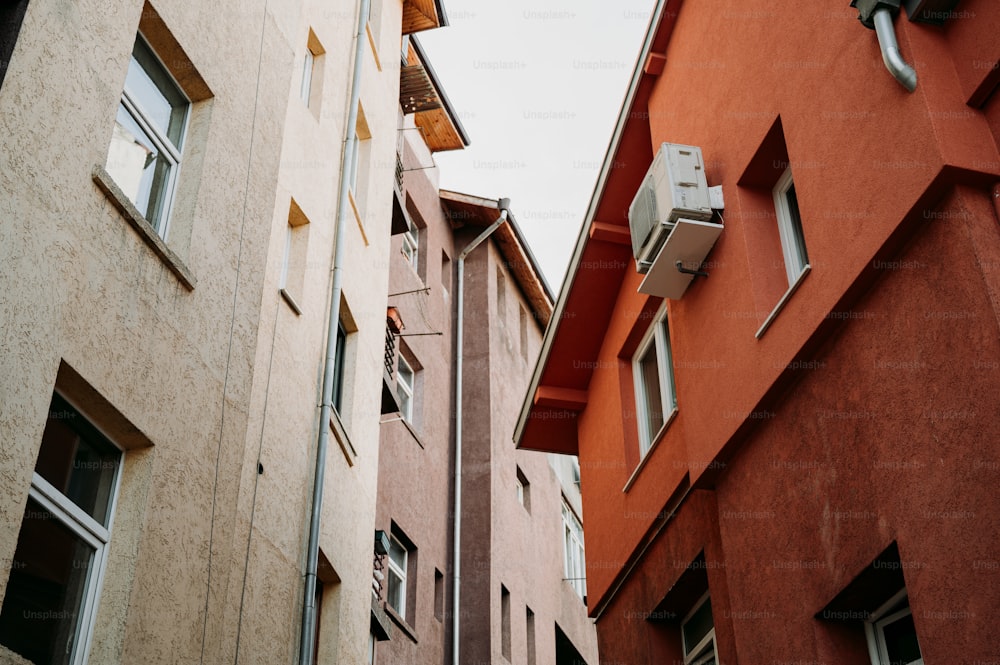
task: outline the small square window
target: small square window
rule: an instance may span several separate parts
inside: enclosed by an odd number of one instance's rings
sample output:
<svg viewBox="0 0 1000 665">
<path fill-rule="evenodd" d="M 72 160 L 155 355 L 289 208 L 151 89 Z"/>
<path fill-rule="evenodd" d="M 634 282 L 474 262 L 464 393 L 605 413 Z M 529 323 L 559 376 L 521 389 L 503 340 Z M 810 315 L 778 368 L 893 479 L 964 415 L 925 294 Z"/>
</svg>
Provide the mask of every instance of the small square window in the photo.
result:
<svg viewBox="0 0 1000 665">
<path fill-rule="evenodd" d="M 166 237 L 169 218 L 189 115 L 190 103 L 140 34 L 135 42 L 107 158 L 106 169 L 122 191 L 161 237 Z"/>
<path fill-rule="evenodd" d="M 639 431 L 640 455 L 644 457 L 668 421 L 677 404 L 672 365 L 672 356 L 665 307 L 646 334 L 633 358 L 633 376 L 635 384 L 638 427 Z"/>
<path fill-rule="evenodd" d="M 773 194 L 787 278 L 789 285 L 794 284 L 808 265 L 808 259 L 795 186 L 792 176 L 791 167 L 788 167 L 779 179 L 773 190 Z"/>
</svg>

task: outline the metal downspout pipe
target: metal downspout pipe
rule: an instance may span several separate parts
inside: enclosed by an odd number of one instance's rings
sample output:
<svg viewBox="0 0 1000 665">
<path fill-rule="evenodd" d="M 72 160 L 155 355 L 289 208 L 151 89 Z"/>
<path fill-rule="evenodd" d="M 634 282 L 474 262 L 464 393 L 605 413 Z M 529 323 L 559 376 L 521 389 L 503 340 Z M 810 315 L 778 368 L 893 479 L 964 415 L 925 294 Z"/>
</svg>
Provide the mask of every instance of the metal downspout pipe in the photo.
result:
<svg viewBox="0 0 1000 665">
<path fill-rule="evenodd" d="M 340 315 L 345 247 L 345 236 L 350 187 L 348 175 L 353 168 L 354 142 L 358 141 L 356 130 L 365 39 L 365 31 L 371 0 L 360 0 L 357 36 L 347 121 L 345 129 L 347 137 L 341 165 L 338 213 L 334 240 L 335 244 L 332 273 L 332 289 L 327 327 L 326 349 L 322 385 L 321 406 L 308 543 L 299 658 L 300 665 L 313 665 L 315 638 L 317 630 L 317 610 L 315 600 L 326 458 L 330 435 L 330 423 L 333 407 L 333 386 L 336 363 L 337 337 Z"/>
<path fill-rule="evenodd" d="M 883 61 L 887 69 L 900 84 L 910 92 L 915 90 L 917 83 L 917 75 L 915 69 L 903 58 L 899 49 L 893 23 L 893 15 L 900 10 L 900 0 L 852 0 L 851 6 L 859 10 L 859 19 L 864 26 L 876 31 Z"/>
<path fill-rule="evenodd" d="M 874 12 L 873 20 L 884 63 L 887 69 L 900 84 L 910 92 L 915 91 L 917 84 L 917 74 L 914 68 L 904 60 L 899 50 L 890 10 L 886 8 L 880 8 Z"/>
<path fill-rule="evenodd" d="M 466 257 L 503 224 L 508 219 L 510 199 L 506 198 L 498 199 L 500 214 L 497 220 L 477 237 L 460 253 L 457 263 L 457 309 L 455 399 L 455 439 L 454 506 L 453 556 L 452 661 L 454 665 L 459 665 L 460 612 L 461 495 L 462 463 L 462 427 L 463 421 L 462 408 L 463 368 L 464 342 L 464 266 Z"/>
</svg>

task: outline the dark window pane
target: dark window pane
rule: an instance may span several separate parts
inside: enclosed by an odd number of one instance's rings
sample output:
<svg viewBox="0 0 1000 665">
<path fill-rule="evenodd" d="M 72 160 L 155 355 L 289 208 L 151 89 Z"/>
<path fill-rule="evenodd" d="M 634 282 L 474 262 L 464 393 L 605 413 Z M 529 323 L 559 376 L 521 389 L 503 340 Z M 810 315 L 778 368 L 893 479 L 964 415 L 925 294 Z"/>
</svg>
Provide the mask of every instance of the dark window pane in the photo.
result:
<svg viewBox="0 0 1000 665">
<path fill-rule="evenodd" d="M 122 453 L 110 443 L 78 412 L 59 396 L 54 395 L 35 470 L 47 481 L 102 525 L 107 526 L 110 504 L 116 472 Z"/>
<path fill-rule="evenodd" d="M 693 648 L 706 636 L 713 627 L 713 620 L 711 610 L 711 600 L 707 599 L 682 627 L 685 653 L 687 656 Z"/>
<path fill-rule="evenodd" d="M 664 420 L 662 405 L 662 397 L 659 377 L 658 362 L 655 339 L 650 345 L 644 356 L 640 360 L 641 380 L 645 397 L 645 417 L 650 441 L 645 442 L 647 446 L 663 426 Z"/>
<path fill-rule="evenodd" d="M 346 344 L 346 331 L 340 322 L 337 331 L 333 385 L 333 395 L 332 397 L 333 405 L 339 414 L 342 409 L 342 404 L 345 360 Z"/>
<path fill-rule="evenodd" d="M 890 665 L 907 665 L 921 658 L 921 654 L 917 640 L 912 614 L 908 614 L 894 621 L 883 626 L 883 631 Z"/>
<path fill-rule="evenodd" d="M 0 617 L 0 643 L 38 665 L 49 665 L 69 663 L 75 639 L 89 570 L 95 561 L 95 550 L 83 541 L 34 499 L 28 499 Z"/>
<path fill-rule="evenodd" d="M 169 75 L 142 39 L 137 37 L 128 70 L 125 87 L 133 101 L 137 103 L 147 117 L 156 127 L 158 131 L 168 136 L 175 146 L 180 150 L 184 122 L 188 103 Z"/>
<path fill-rule="evenodd" d="M 788 205 L 789 213 L 794 239 L 794 249 L 799 259 L 802 266 L 808 263 L 808 259 L 805 244 L 801 221 L 801 218 L 794 184 L 792 184 L 786 192 L 786 198 Z"/>
</svg>

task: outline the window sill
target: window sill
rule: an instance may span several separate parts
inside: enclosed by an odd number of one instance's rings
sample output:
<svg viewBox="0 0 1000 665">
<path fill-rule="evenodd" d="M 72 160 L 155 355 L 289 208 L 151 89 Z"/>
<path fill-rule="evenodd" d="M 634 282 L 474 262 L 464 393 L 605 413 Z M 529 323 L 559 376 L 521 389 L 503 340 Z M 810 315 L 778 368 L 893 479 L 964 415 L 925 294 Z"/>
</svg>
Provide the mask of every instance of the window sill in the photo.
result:
<svg viewBox="0 0 1000 665">
<path fill-rule="evenodd" d="M 98 164 L 93 167 L 92 176 L 94 182 L 110 202 L 166 266 L 189 291 L 195 290 L 196 280 L 193 274 L 180 258 L 169 248 L 151 225 L 122 191 L 102 166 Z"/>
<path fill-rule="evenodd" d="M 280 288 L 280 294 L 284 300 L 296 315 L 301 316 L 302 310 L 293 297 L 285 288 Z"/>
<path fill-rule="evenodd" d="M 796 291 L 804 279 L 811 271 L 811 266 L 807 263 L 803 268 L 803 270 L 781 298 L 755 334 L 756 340 L 761 338 Z"/>
<path fill-rule="evenodd" d="M 349 466 L 353 467 L 357 457 L 357 453 L 347 434 L 347 433 L 336 407 L 331 408 L 330 427 L 333 430 L 334 436 Z"/>
<path fill-rule="evenodd" d="M 622 493 L 628 492 L 654 451 L 665 437 L 666 432 L 677 415 L 679 410 L 675 407 L 668 416 L 664 424 L 659 431 L 649 448 L 645 453 L 623 488 Z"/>
<path fill-rule="evenodd" d="M 419 642 L 415 630 L 406 620 L 399 616 L 392 606 L 390 606 L 387 601 L 384 607 L 385 612 L 389 617 L 411 641 L 415 644 Z"/>
</svg>

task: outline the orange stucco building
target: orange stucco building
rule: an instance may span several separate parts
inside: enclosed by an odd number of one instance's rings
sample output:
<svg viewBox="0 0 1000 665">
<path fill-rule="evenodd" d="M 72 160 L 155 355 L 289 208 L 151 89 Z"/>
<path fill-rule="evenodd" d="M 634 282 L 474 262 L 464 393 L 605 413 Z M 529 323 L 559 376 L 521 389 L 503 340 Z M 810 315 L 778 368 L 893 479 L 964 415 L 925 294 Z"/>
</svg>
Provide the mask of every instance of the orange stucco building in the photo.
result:
<svg viewBox="0 0 1000 665">
<path fill-rule="evenodd" d="M 984 0 L 849 3 L 701 2 L 658 1 L 514 433 L 518 447 L 580 455 L 587 554 L 588 606 L 597 623 L 602 663 L 968 663 L 997 661 L 1000 650 L 992 634 L 1000 601 L 1000 532 L 994 514 L 1000 500 L 1000 418 L 994 400 L 1000 386 L 1000 231 L 998 227 L 1000 104 L 1000 5 Z M 629 211 L 663 142 L 699 148 L 705 185 L 722 190 L 707 221 L 717 236 L 709 251 L 681 262 L 690 283 L 667 299 L 654 289 L 637 269 Z M 679 222 L 656 259 L 677 249 Z"/>
</svg>

